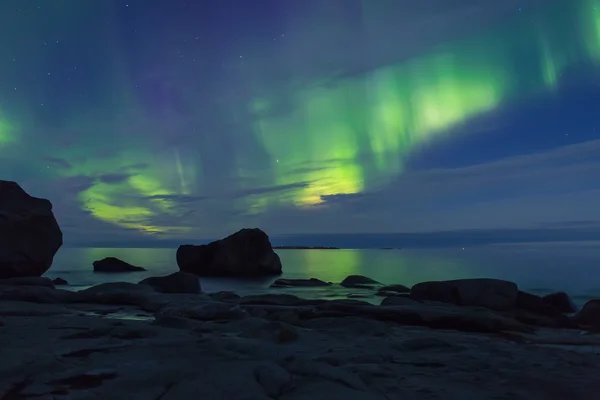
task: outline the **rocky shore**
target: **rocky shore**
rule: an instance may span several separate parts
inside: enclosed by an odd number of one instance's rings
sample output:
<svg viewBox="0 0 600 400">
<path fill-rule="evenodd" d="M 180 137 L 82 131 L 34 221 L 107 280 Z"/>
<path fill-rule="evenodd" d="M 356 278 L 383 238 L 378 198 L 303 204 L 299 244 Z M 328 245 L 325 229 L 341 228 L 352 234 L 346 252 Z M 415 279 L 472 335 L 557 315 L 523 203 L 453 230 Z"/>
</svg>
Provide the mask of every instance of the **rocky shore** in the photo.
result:
<svg viewBox="0 0 600 400">
<path fill-rule="evenodd" d="M 124 395 L 135 400 L 226 399 L 514 399 L 596 399 L 600 388 L 600 335 L 588 330 L 543 327 L 535 319 L 525 318 L 514 310 L 497 311 L 487 308 L 392 296 L 380 306 L 356 300 L 305 300 L 285 293 L 241 297 L 232 292 L 204 293 L 161 293 L 161 284 L 106 283 L 78 292 L 56 289 L 48 278 L 25 278 L 0 281 L 0 399 L 108 399 Z"/>
<path fill-rule="evenodd" d="M 63 239 L 49 201 L 31 197 L 13 182 L 0 181 L 0 400 L 104 400 L 108 399 L 153 400 L 221 399 L 225 400 L 448 399 L 600 399 L 600 299 L 591 300 L 579 311 L 565 292 L 542 297 L 521 291 L 515 283 L 493 279 L 470 279 L 420 283 L 410 288 L 399 282 L 382 283 L 356 274 L 336 283 L 313 279 L 274 279 L 283 273 L 281 262 L 264 231 L 245 228 L 223 239 L 204 245 L 182 245 L 177 252 L 178 273 L 148 278 L 137 283 L 109 282 L 78 291 L 60 289 L 67 284 L 66 280 L 44 278 Z M 203 293 L 200 276 L 246 279 L 272 277 L 274 293 L 242 296 L 232 292 Z M 341 300 L 306 299 L 284 292 L 292 287 L 313 290 L 324 287 L 371 293 L 369 301 L 349 298 Z M 135 273 L 145 269 L 112 257 L 94 262 L 94 273 Z"/>
</svg>

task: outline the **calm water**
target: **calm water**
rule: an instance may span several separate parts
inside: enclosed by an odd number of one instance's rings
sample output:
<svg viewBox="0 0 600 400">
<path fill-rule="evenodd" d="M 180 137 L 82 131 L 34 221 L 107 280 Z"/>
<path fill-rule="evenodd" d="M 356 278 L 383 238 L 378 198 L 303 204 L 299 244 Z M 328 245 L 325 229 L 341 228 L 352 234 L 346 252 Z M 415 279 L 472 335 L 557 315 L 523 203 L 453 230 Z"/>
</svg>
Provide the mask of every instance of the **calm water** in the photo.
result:
<svg viewBox="0 0 600 400">
<path fill-rule="evenodd" d="M 600 297 L 600 245 L 588 244 L 534 244 L 490 246 L 460 249 L 388 250 L 279 250 L 284 272 L 283 277 L 294 278 L 313 277 L 336 283 L 351 274 L 363 274 L 384 283 L 401 283 L 409 286 L 422 281 L 478 277 L 500 278 L 516 282 L 521 289 L 541 294 L 562 289 L 571 294 L 578 304 L 591 297 Z M 56 256 L 53 266 L 46 275 L 52 278 L 61 277 L 67 280 L 73 289 L 80 289 L 104 282 L 119 281 L 137 282 L 145 277 L 169 274 L 178 270 L 175 260 L 176 249 L 62 248 Z M 201 278 L 202 288 L 206 291 L 232 290 L 242 294 L 266 291 L 273 279 L 245 282 L 223 279 Z M 92 262 L 108 256 L 114 256 L 135 265 L 146 267 L 149 272 L 118 274 L 93 273 Z M 342 297 L 357 290 L 348 291 L 338 288 L 323 289 L 294 289 L 293 293 L 309 297 L 319 296 Z"/>
</svg>

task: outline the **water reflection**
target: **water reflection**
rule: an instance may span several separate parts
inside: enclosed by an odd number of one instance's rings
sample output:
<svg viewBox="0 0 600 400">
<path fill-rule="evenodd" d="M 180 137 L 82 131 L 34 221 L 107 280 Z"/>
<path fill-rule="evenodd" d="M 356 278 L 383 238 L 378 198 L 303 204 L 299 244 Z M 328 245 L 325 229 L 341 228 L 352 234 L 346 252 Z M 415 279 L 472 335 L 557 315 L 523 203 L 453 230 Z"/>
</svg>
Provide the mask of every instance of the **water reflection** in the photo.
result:
<svg viewBox="0 0 600 400">
<path fill-rule="evenodd" d="M 409 286 L 422 281 L 482 277 L 504 279 L 516 282 L 522 289 L 537 292 L 541 294 L 556 290 L 565 290 L 575 298 L 600 297 L 600 276 L 596 270 L 600 262 L 600 247 L 594 246 L 558 245 L 520 245 L 486 246 L 465 249 L 388 250 L 278 250 L 283 264 L 284 278 L 317 278 L 327 281 L 338 283 L 351 273 L 365 275 L 386 284 L 399 283 Z M 175 249 L 80 249 L 62 248 L 57 255 L 53 266 L 46 275 L 52 278 L 61 276 L 77 289 L 101 283 L 118 281 L 137 282 L 149 276 L 166 275 L 178 270 L 175 260 Z M 219 278 L 201 278 L 201 283 L 204 291 L 232 290 L 242 294 L 256 293 L 262 291 L 274 292 L 268 287 L 275 277 L 254 281 L 241 281 Z M 109 256 L 119 257 L 127 262 L 147 268 L 146 272 L 117 274 L 93 273 L 92 261 Z M 358 291 L 341 289 L 338 285 L 331 288 L 315 289 L 283 289 L 289 293 L 297 293 L 307 297 L 316 296 L 342 297 Z"/>
</svg>

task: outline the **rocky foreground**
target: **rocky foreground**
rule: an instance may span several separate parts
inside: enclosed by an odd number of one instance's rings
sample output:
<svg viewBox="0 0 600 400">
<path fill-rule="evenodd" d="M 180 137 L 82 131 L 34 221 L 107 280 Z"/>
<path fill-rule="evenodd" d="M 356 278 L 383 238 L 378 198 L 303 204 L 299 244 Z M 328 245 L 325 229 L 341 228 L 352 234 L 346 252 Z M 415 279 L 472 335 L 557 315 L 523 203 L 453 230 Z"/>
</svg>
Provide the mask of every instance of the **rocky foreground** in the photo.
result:
<svg viewBox="0 0 600 400">
<path fill-rule="evenodd" d="M 102 284 L 79 292 L 56 289 L 47 278 L 30 278 L 26 280 L 0 281 L 0 399 L 106 399 L 121 398 L 147 400 L 224 399 L 236 400 L 287 399 L 593 399 L 600 398 L 600 335 L 578 329 L 546 328 L 513 312 L 396 297 L 379 306 L 356 300 L 304 300 L 288 294 L 271 294 L 241 297 L 231 292 L 204 294 L 159 293 L 160 285 L 117 283 Z M 496 296 L 494 303 L 506 301 Z"/>
</svg>

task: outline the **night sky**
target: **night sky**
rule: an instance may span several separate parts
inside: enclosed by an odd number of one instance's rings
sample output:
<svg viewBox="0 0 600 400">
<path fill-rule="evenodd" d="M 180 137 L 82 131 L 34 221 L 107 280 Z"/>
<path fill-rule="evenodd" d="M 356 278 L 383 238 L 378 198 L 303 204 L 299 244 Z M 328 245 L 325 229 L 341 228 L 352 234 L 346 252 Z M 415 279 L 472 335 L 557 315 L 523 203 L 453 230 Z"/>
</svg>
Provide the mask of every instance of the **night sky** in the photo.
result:
<svg viewBox="0 0 600 400">
<path fill-rule="evenodd" d="M 420 232 L 465 229 L 525 228 L 600 222 L 600 0 L 302 0 L 2 0 L 0 12 L 0 178 L 18 181 L 30 194 L 51 199 L 67 241 L 109 238 L 118 241 L 222 236 L 243 227 L 261 227 L 271 234 Z"/>
</svg>

